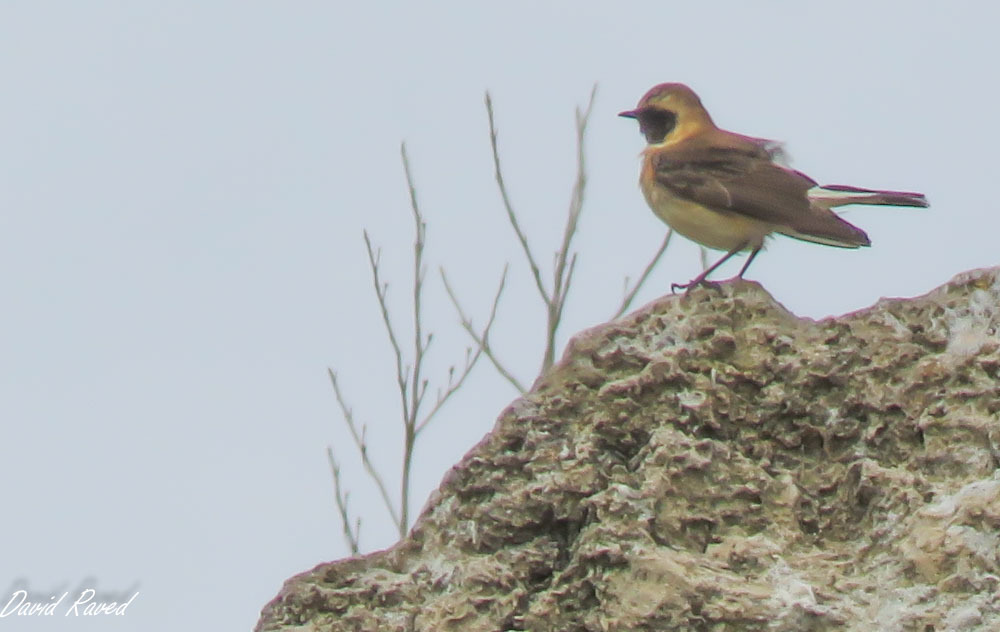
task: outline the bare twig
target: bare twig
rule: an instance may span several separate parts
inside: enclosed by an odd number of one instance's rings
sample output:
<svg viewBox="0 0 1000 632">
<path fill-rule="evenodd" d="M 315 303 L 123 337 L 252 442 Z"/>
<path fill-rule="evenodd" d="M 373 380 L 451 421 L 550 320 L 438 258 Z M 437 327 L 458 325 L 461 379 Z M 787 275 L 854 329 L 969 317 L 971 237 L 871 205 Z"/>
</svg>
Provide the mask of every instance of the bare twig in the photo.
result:
<svg viewBox="0 0 1000 632">
<path fill-rule="evenodd" d="M 551 300 L 542 280 L 540 269 L 530 248 L 526 236 L 521 228 L 509 197 L 502 173 L 497 143 L 497 135 L 491 97 L 488 91 L 485 96 L 485 102 L 488 116 L 491 148 L 495 171 L 495 177 L 508 218 L 518 238 L 527 259 L 538 290 L 544 302 L 548 304 Z"/>
<path fill-rule="evenodd" d="M 482 333 L 476 336 L 474 330 L 469 330 L 474 340 L 480 341 L 475 352 L 470 355 L 471 349 L 467 349 L 467 356 L 465 365 L 457 380 L 452 381 L 454 366 L 450 372 L 449 385 L 444 392 L 439 394 L 437 401 L 433 407 L 416 427 L 416 433 L 419 434 L 444 404 L 462 385 L 488 346 L 488 337 L 495 320 L 498 304 L 505 285 L 507 270 L 506 264 L 501 280 L 493 300 L 489 317 Z M 442 267 L 441 272 L 447 290 L 450 296 L 452 291 L 448 286 Z M 469 325 L 471 329 L 471 320 Z"/>
<path fill-rule="evenodd" d="M 524 387 L 511 372 L 506 369 L 496 356 L 489 342 L 489 334 L 495 319 L 499 299 L 505 285 L 508 267 L 505 265 L 499 286 L 494 298 L 489 318 L 481 334 L 476 331 L 471 320 L 466 314 L 448 280 L 443 267 L 440 271 L 446 291 L 459 316 L 462 327 L 477 344 L 477 354 L 482 353 L 492 362 L 498 373 L 514 386 L 521 394 L 527 391 Z"/>
<path fill-rule="evenodd" d="M 426 270 L 423 259 L 425 246 L 426 226 L 418 201 L 405 143 L 400 146 L 400 151 L 415 229 L 413 248 L 412 307 L 413 337 L 412 346 L 412 364 L 407 364 L 389 309 L 387 299 L 388 285 L 381 280 L 380 259 L 381 251 L 373 246 L 366 230 L 363 234 L 376 295 L 385 328 L 394 354 L 396 370 L 396 384 L 400 399 L 404 439 L 398 510 L 393 503 L 383 478 L 369 459 L 364 426 L 359 427 L 347 405 L 335 373 L 329 372 L 339 406 L 359 452 L 366 471 L 375 483 L 386 507 L 401 537 L 405 536 L 410 520 L 410 490 L 414 449 L 418 435 L 434 418 L 444 405 L 463 384 L 483 353 L 482 349 L 466 351 L 465 365 L 456 379 L 454 366 L 449 368 L 447 386 L 443 391 L 439 389 L 437 400 L 425 412 L 426 396 L 430 383 L 423 375 L 425 361 L 434 336 L 424 330 L 422 306 Z M 335 480 L 335 489 L 344 530 L 352 546 L 356 546 L 359 526 L 351 527 L 346 505 L 347 497 L 340 492 L 339 469 L 331 451 L 329 455 Z M 482 335 L 487 336 L 492 326 L 504 280 L 495 298 L 489 322 Z"/>
<path fill-rule="evenodd" d="M 586 128 L 594 103 L 597 87 L 595 83 L 590 96 L 587 107 L 582 113 L 578 107 L 575 112 L 577 149 L 576 157 L 577 161 L 577 174 L 572 191 L 563 238 L 557 257 L 554 276 L 555 283 L 553 295 L 554 300 L 561 296 L 564 289 L 568 291 L 568 282 L 565 286 L 563 275 L 570 249 L 570 245 L 577 229 L 579 217 L 582 210 L 583 198 L 587 180 L 585 165 L 584 140 Z"/>
<path fill-rule="evenodd" d="M 432 340 L 432 334 L 428 334 L 425 342 L 422 332 L 421 298 L 425 272 L 423 260 L 426 226 L 419 208 L 405 144 L 401 145 L 401 158 L 409 194 L 415 227 L 413 292 L 414 356 L 412 379 L 409 389 L 411 399 L 409 409 L 404 408 L 404 445 L 399 528 L 400 537 L 404 537 L 409 523 L 409 510 L 410 478 L 412 466 L 412 457 L 416 436 L 417 418 L 428 384 L 427 380 L 421 380 L 421 371 L 424 361 L 424 355 Z M 402 395 L 405 400 L 406 391 L 404 387 Z"/>
<path fill-rule="evenodd" d="M 348 509 L 349 493 L 342 493 L 341 483 L 340 470 L 334 456 L 332 448 L 328 446 L 327 450 L 328 458 L 334 483 L 335 500 L 341 520 L 344 536 L 351 551 L 351 555 L 357 555 L 360 550 L 359 542 L 360 526 L 360 516 L 357 520 L 355 528 L 352 528 Z"/>
<path fill-rule="evenodd" d="M 377 487 L 387 510 L 394 523 L 398 524 L 400 519 L 393 505 L 383 479 L 369 458 L 367 446 L 364 435 L 365 431 L 363 427 L 359 430 L 354 418 L 352 410 L 346 403 L 340 388 L 336 373 L 328 368 L 328 373 L 332 383 L 336 398 L 351 435 L 360 454 L 364 468 Z"/>
<path fill-rule="evenodd" d="M 381 282 L 379 275 L 379 265 L 381 251 L 374 251 L 369 238 L 367 231 L 363 231 L 364 238 L 373 277 L 373 281 L 381 313 L 386 330 L 395 355 L 397 385 L 400 392 L 404 418 L 409 417 L 409 403 L 406 396 L 407 383 L 409 372 L 409 367 L 404 367 L 401 349 L 390 318 L 386 301 L 386 296 L 388 285 Z"/>
<path fill-rule="evenodd" d="M 437 388 L 437 396 L 433 404 L 425 399 L 429 386 L 424 364 L 434 336 L 425 330 L 422 310 L 424 284 L 426 273 L 424 258 L 426 227 L 419 205 L 406 147 L 403 143 L 400 150 L 414 224 L 412 295 L 412 364 L 408 364 L 388 306 L 388 284 L 381 280 L 380 251 L 373 247 L 367 231 L 364 237 L 377 300 L 394 356 L 404 435 L 403 457 L 399 503 L 394 505 L 383 479 L 369 458 L 364 425 L 359 426 L 345 400 L 335 373 L 329 372 L 338 403 L 367 473 L 373 480 L 401 537 L 405 536 L 409 523 L 411 472 L 416 441 L 422 431 L 462 386 L 481 357 L 488 357 L 499 373 L 521 393 L 527 389 L 500 362 L 490 344 L 490 336 L 507 278 L 506 265 L 491 305 L 489 316 L 482 330 L 477 330 L 463 309 L 442 268 L 442 280 L 464 328 L 476 345 L 466 349 L 464 365 L 457 372 L 455 365 L 449 366 L 446 386 Z M 584 146 L 585 131 L 595 101 L 596 85 L 585 109 L 576 108 L 576 155 L 577 169 L 561 243 L 554 255 L 551 284 L 548 289 L 536 257 L 515 212 L 503 175 L 499 154 L 498 135 L 491 97 L 487 92 L 485 99 L 495 177 L 505 210 L 526 258 L 537 289 L 547 310 L 546 345 L 540 372 L 545 372 L 554 362 L 556 338 L 576 269 L 577 255 L 571 247 L 578 228 L 587 182 Z M 359 549 L 360 519 L 352 527 L 348 504 L 349 496 L 341 488 L 340 470 L 332 449 L 327 449 L 335 487 L 335 496 L 346 539 L 353 553 Z M 669 235 L 636 284 L 624 299 L 619 315 L 628 307 L 667 246 Z"/>
<path fill-rule="evenodd" d="M 497 142 L 497 134 L 491 97 L 488 92 L 485 98 L 490 131 L 490 139 L 496 179 L 508 218 L 518 238 L 527 259 L 537 288 L 545 306 L 547 316 L 545 349 L 539 374 L 544 373 L 554 363 L 556 337 L 567 295 L 569 291 L 576 254 L 571 256 L 571 243 L 577 229 L 580 214 L 582 210 L 586 181 L 584 142 L 585 132 L 595 99 L 597 86 L 595 84 L 585 110 L 576 109 L 577 165 L 577 175 L 574 183 L 561 245 L 555 256 L 551 293 L 546 289 L 541 272 L 512 206 L 502 173 Z M 515 383 L 508 372 L 500 371 L 508 380 Z M 491 357 L 499 371 L 501 366 Z"/>
<path fill-rule="evenodd" d="M 647 265 L 633 288 L 628 290 L 626 281 L 626 293 L 619 308 L 612 317 L 612 319 L 618 318 L 628 310 L 635 298 L 637 294 L 665 252 L 671 240 L 673 234 L 673 230 L 669 229 L 666 234 L 664 239 L 660 246 L 650 261 Z"/>
<path fill-rule="evenodd" d="M 578 107 L 575 112 L 576 134 L 576 149 L 577 175 L 573 186 L 562 243 L 556 255 L 556 261 L 553 276 L 553 290 L 551 298 L 547 303 L 546 346 L 539 374 L 544 373 L 554 362 L 557 330 L 560 324 L 564 305 L 570 288 L 571 277 L 576 255 L 570 257 L 571 243 L 577 229 L 580 214 L 582 209 L 587 179 L 584 146 L 585 132 L 595 99 L 597 88 L 596 83 L 590 95 L 587 107 L 582 112 Z M 567 270 L 567 263 L 569 258 L 570 265 Z"/>
<path fill-rule="evenodd" d="M 554 357 L 555 339 L 555 333 L 558 326 L 561 322 L 562 315 L 565 304 L 565 296 L 556 305 L 556 310 L 553 321 L 554 325 L 551 329 L 550 346 Z M 570 286 L 575 269 L 575 265 L 577 260 L 577 252 L 571 258 L 569 266 L 566 273 L 565 286 L 567 290 Z M 551 366 L 551 360 L 548 365 Z"/>
<path fill-rule="evenodd" d="M 421 310 L 421 301 L 423 282 L 426 271 L 423 262 L 423 254 L 426 230 L 426 225 L 421 215 L 412 178 L 405 142 L 401 147 L 401 156 L 415 224 L 414 262 L 413 301 L 414 340 L 414 365 L 411 389 L 412 400 L 410 410 L 415 411 L 419 408 L 426 385 L 421 388 L 416 388 L 420 383 L 420 370 L 422 366 L 424 354 L 427 350 L 432 340 L 432 334 L 428 334 L 426 341 L 422 339 Z"/>
</svg>

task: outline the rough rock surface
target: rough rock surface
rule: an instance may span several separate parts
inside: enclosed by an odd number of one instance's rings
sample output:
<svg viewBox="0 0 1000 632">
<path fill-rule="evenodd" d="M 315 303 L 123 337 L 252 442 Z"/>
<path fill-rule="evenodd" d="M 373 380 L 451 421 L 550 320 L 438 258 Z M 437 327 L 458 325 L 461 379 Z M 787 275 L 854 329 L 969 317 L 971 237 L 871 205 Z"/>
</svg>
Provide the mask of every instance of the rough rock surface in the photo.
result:
<svg viewBox="0 0 1000 632">
<path fill-rule="evenodd" d="M 406 540 L 386 551 L 326 564 L 291 579 L 264 611 L 256 630 L 350 630 L 391 631 L 826 630 L 889 631 L 1000 630 L 1000 268 L 968 272 L 922 298 L 882 301 L 870 309 L 818 322 L 793 316 L 754 283 L 738 282 L 656 301 L 627 317 L 577 335 L 559 364 L 529 393 L 503 412 L 494 430 L 450 471 Z"/>
</svg>

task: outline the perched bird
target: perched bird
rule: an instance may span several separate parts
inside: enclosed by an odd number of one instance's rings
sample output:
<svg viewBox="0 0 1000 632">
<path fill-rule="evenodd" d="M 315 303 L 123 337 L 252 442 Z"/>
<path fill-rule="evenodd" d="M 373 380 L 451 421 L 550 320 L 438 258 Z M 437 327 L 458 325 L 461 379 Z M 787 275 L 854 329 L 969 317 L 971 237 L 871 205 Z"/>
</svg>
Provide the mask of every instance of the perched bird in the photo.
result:
<svg viewBox="0 0 1000 632">
<path fill-rule="evenodd" d="M 819 186 L 812 178 L 780 164 L 781 143 L 734 133 L 718 128 L 693 90 L 681 83 L 663 83 L 646 92 L 635 109 L 622 112 L 618 116 L 636 119 L 648 145 L 643 152 L 640 185 L 651 210 L 677 232 L 702 245 L 728 253 L 688 284 L 672 284 L 673 290 L 707 284 L 707 276 L 733 255 L 748 249 L 751 253 L 736 278 L 742 277 L 770 234 L 777 233 L 807 241 L 849 249 L 871 245 L 865 232 L 840 218 L 830 208 L 852 204 L 928 207 L 926 197 L 919 193 L 874 190 L 838 185 Z"/>
</svg>

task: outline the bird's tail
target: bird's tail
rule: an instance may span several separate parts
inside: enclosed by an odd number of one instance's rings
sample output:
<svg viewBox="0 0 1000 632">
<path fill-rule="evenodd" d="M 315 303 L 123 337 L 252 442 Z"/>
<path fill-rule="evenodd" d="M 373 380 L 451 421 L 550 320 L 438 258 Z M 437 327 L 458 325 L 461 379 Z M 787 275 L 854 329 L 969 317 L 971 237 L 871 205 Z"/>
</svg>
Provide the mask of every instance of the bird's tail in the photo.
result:
<svg viewBox="0 0 1000 632">
<path fill-rule="evenodd" d="M 820 205 L 829 208 L 851 204 L 880 205 L 915 207 L 928 207 L 929 203 L 924 195 L 920 193 L 878 190 L 874 190 L 842 185 L 827 185 L 820 187 L 815 187 L 809 191 L 809 198 Z"/>
</svg>

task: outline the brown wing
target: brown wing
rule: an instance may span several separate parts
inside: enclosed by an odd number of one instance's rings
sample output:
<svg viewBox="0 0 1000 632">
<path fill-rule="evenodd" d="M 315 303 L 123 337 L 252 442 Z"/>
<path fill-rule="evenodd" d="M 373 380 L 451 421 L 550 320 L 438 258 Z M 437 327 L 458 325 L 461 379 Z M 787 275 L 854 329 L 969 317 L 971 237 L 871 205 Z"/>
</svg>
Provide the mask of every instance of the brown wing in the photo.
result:
<svg viewBox="0 0 1000 632">
<path fill-rule="evenodd" d="M 679 145 L 657 153 L 654 159 L 654 166 L 658 182 L 676 195 L 715 210 L 727 210 L 776 225 L 776 230 L 797 238 L 845 247 L 855 247 L 869 244 L 864 232 L 841 219 L 832 212 L 812 207 L 807 192 L 818 184 L 806 175 L 773 163 L 767 151 L 762 148 L 703 146 L 693 144 Z"/>
</svg>

